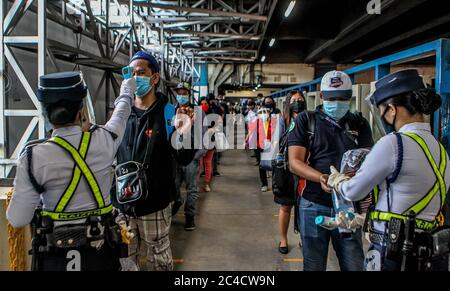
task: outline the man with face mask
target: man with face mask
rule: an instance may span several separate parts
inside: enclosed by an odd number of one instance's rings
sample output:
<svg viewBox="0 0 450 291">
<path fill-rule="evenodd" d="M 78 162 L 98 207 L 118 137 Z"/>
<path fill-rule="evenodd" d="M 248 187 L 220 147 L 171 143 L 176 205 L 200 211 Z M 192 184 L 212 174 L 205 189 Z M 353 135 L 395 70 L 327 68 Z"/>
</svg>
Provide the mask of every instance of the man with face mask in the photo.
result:
<svg viewBox="0 0 450 291">
<path fill-rule="evenodd" d="M 192 231 L 196 228 L 195 224 L 196 204 L 199 196 L 198 183 L 198 179 L 200 167 L 200 159 L 208 152 L 204 149 L 200 149 L 196 151 L 193 161 L 188 166 L 177 165 L 177 173 L 175 181 L 177 192 L 177 196 L 172 211 L 172 215 L 175 215 L 183 203 L 183 200 L 181 196 L 181 190 L 182 182 L 185 181 L 186 185 L 186 198 L 184 210 L 185 216 L 185 225 L 184 227 L 186 231 Z M 194 109 L 194 105 L 190 102 L 191 90 L 190 84 L 186 82 L 181 82 L 176 88 L 176 96 L 178 107 L 184 112 Z M 202 138 L 205 131 L 206 131 L 206 127 L 202 127 Z"/>
<path fill-rule="evenodd" d="M 130 246 L 130 253 L 135 253 L 132 259 L 138 264 L 141 270 L 173 270 L 173 263 L 169 238 L 169 231 L 172 217 L 171 208 L 176 195 L 175 177 L 176 173 L 176 163 L 187 166 L 192 160 L 196 150 L 182 148 L 177 150 L 172 147 L 171 138 L 179 124 L 172 124 L 172 117 L 165 114 L 175 111 L 175 107 L 169 103 L 168 98 L 156 90 L 160 81 L 160 68 L 157 60 L 150 54 L 140 50 L 133 57 L 130 63 L 136 83 L 135 104 L 132 108 L 125 134 L 117 155 L 117 163 L 120 164 L 131 161 L 137 162 L 143 165 L 146 179 L 146 194 L 143 199 L 128 204 L 118 203 L 114 186 L 112 198 L 115 207 L 131 218 L 130 224 L 132 231 L 138 235 Z M 178 107 L 177 113 L 184 113 L 193 119 L 193 110 L 183 111 Z"/>
<path fill-rule="evenodd" d="M 371 148 L 373 144 L 371 129 L 367 121 L 358 113 L 350 113 L 350 104 L 352 96 L 352 83 L 348 75 L 343 72 L 333 71 L 326 74 L 322 79 L 321 90 L 323 105 L 319 106 L 314 112 L 304 112 L 299 115 L 291 127 L 288 141 L 289 151 L 289 163 L 291 172 L 307 181 L 299 207 L 300 232 L 303 245 L 304 271 L 325 271 L 326 267 L 330 238 L 340 263 L 341 271 L 363 271 L 364 256 L 362 246 L 362 235 L 360 230 L 347 238 L 341 237 L 338 230 L 329 231 L 315 224 L 315 217 L 322 215 L 331 217 L 335 216 L 329 187 L 326 183 L 331 166 L 340 167 L 343 154 L 349 150 L 360 148 Z"/>
</svg>

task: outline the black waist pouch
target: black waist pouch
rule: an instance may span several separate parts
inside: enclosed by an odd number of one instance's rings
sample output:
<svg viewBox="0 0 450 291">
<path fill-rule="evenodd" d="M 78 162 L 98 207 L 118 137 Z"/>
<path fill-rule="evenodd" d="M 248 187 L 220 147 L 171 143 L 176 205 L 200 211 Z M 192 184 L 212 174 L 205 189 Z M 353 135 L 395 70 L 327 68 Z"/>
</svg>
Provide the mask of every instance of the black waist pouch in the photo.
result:
<svg viewBox="0 0 450 291">
<path fill-rule="evenodd" d="M 116 192 L 116 199 L 119 204 L 125 204 L 129 206 L 133 206 L 140 201 L 146 199 L 148 195 L 147 186 L 147 178 L 145 172 L 146 167 L 140 163 L 131 161 L 116 166 L 115 172 Z"/>
</svg>

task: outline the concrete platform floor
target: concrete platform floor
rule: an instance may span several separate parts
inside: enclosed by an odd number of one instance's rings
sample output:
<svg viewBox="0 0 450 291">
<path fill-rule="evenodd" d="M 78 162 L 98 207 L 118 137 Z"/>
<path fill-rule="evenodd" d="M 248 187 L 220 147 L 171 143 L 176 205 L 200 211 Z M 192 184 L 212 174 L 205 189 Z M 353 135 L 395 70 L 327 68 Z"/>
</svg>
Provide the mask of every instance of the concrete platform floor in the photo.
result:
<svg viewBox="0 0 450 291">
<path fill-rule="evenodd" d="M 272 192 L 261 193 L 260 186 L 258 168 L 255 164 L 255 159 L 250 157 L 253 151 L 233 150 L 224 153 L 219 167 L 220 177 L 213 178 L 212 186 L 212 192 L 208 193 L 203 192 L 203 179 L 199 184 L 201 192 L 198 204 L 198 215 L 196 219 L 197 230 L 188 233 L 184 229 L 184 214 L 182 208 L 172 222 L 171 237 L 172 248 L 175 265 L 175 270 L 190 271 L 289 271 L 302 270 L 302 256 L 298 236 L 293 230 L 293 216 L 288 234 L 290 251 L 288 255 L 283 255 L 278 252 L 278 206 L 273 201 L 273 196 Z M 338 271 L 339 267 L 333 249 L 330 250 L 328 269 Z"/>
</svg>

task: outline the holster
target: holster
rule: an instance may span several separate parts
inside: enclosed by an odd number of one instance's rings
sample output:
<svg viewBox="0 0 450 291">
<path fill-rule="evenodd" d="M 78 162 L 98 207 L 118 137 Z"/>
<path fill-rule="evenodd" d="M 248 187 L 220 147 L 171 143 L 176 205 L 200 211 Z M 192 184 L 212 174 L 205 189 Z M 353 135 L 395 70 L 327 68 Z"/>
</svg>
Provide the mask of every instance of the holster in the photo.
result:
<svg viewBox="0 0 450 291">
<path fill-rule="evenodd" d="M 392 218 L 389 223 L 388 233 L 386 245 L 386 249 L 385 258 L 396 261 L 401 260 L 402 256 L 402 249 L 405 238 L 405 233 L 404 229 L 405 227 L 403 219 Z"/>
</svg>

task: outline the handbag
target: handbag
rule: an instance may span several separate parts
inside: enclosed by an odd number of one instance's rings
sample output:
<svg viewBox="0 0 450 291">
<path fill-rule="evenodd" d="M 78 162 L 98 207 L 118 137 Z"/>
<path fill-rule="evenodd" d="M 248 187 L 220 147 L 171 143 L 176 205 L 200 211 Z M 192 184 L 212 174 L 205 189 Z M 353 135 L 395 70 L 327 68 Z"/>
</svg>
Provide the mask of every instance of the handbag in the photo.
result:
<svg viewBox="0 0 450 291">
<path fill-rule="evenodd" d="M 294 182 L 293 175 L 289 169 L 288 146 L 288 141 L 290 130 L 287 130 L 280 139 L 280 148 L 279 152 L 274 160 L 272 160 L 272 190 L 274 195 L 278 197 L 283 197 L 290 196 L 291 193 L 295 193 L 293 196 L 294 198 L 298 188 L 294 186 Z M 310 151 L 313 145 L 315 129 L 315 119 L 314 112 L 306 111 L 307 125 L 307 134 L 309 141 L 308 151 Z"/>
<path fill-rule="evenodd" d="M 117 165 L 115 169 L 116 197 L 118 203 L 123 205 L 134 206 L 140 201 L 147 199 L 148 195 L 146 170 L 148 169 L 147 158 L 150 140 L 147 141 L 146 152 L 144 158 L 143 163 L 133 161 L 134 157 L 134 151 L 132 155 L 132 161 L 130 161 Z"/>
<path fill-rule="evenodd" d="M 148 194 L 147 187 L 147 180 L 145 172 L 145 168 L 143 164 L 134 161 L 130 161 L 116 166 L 115 172 L 116 190 L 116 196 L 118 204 L 129 204 L 138 201 L 142 199 L 145 200 Z"/>
<path fill-rule="evenodd" d="M 273 194 L 277 197 L 284 197 L 289 190 L 289 187 L 292 186 L 290 182 L 292 174 L 290 173 L 289 168 L 287 154 L 287 147 L 288 131 L 281 137 L 280 150 L 275 159 L 271 161 L 272 171 L 272 188 Z"/>
<path fill-rule="evenodd" d="M 227 138 L 223 132 L 220 132 L 215 134 L 216 151 L 218 152 L 222 152 L 227 150 L 230 149 L 230 146 Z"/>
</svg>

